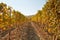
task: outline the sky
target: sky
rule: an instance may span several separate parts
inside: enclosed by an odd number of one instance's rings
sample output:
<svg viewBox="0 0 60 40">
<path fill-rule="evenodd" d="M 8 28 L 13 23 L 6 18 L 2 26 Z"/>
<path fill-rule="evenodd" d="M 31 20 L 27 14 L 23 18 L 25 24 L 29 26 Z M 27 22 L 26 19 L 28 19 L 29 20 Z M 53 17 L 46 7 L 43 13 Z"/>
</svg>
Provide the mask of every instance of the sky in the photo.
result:
<svg viewBox="0 0 60 40">
<path fill-rule="evenodd" d="M 46 0 L 0 0 L 0 4 L 2 2 L 7 4 L 7 5 L 12 7 L 14 9 L 20 12 L 24 15 L 29 16 L 27 15 L 32 15 L 36 14 L 39 9 L 40 11 L 46 2 Z"/>
</svg>

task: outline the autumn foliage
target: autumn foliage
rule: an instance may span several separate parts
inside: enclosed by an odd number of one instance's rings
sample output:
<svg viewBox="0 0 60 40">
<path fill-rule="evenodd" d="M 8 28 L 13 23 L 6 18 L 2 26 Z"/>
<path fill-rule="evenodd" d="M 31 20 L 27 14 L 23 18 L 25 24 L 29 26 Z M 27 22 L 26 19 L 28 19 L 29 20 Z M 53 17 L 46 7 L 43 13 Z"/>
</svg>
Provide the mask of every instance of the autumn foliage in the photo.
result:
<svg viewBox="0 0 60 40">
<path fill-rule="evenodd" d="M 60 0 L 48 0 L 42 9 L 43 10 L 38 10 L 36 14 L 36 15 L 31 16 L 29 20 L 28 21 L 33 21 L 39 23 L 40 23 L 41 26 L 41 23 L 43 27 L 44 25 L 43 30 L 44 31 L 48 34 L 46 35 L 48 35 L 54 40 L 60 39 Z M 12 7 L 5 5 L 7 4 L 1 3 L 0 4 L 0 29 L 5 30 L 7 30 L 12 27 L 17 27 L 17 25 L 21 25 L 20 24 L 27 21 L 27 18 L 27 17 L 22 14 L 20 13 L 22 12 L 16 11 L 13 9 L 12 8 Z M 28 18 L 29 18 L 29 17 L 28 16 Z"/>
<path fill-rule="evenodd" d="M 44 29 L 43 30 L 49 34 L 47 35 L 50 35 L 54 40 L 57 40 L 57 36 L 58 38 L 60 34 L 60 0 L 48 0 L 42 9 L 43 10 L 38 10 L 37 14 L 31 17 L 31 21 L 39 22 L 44 25 L 45 25 Z M 52 36 L 53 36 L 54 37 L 52 37 Z"/>
<path fill-rule="evenodd" d="M 13 9 L 12 8 L 12 7 L 5 5 L 7 4 L 1 3 L 0 4 L 0 31 L 2 29 L 3 30 L 7 30 L 12 27 L 16 27 L 16 25 L 18 25 L 26 21 L 27 18 L 22 14 L 20 13 L 22 12 L 16 11 Z"/>
</svg>

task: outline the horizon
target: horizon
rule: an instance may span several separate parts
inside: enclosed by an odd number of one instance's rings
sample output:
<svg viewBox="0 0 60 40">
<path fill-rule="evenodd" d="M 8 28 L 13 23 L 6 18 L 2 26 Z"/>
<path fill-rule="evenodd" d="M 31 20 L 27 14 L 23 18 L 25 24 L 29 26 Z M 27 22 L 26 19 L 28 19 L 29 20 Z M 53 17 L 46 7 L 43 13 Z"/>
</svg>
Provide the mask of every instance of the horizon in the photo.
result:
<svg viewBox="0 0 60 40">
<path fill-rule="evenodd" d="M 0 0 L 0 4 L 2 2 L 8 5 L 9 6 L 10 6 L 15 10 L 19 11 L 20 12 L 24 15 L 27 16 L 31 15 L 35 15 L 36 14 L 38 10 L 42 10 L 42 8 L 46 2 L 46 0 L 35 0 L 37 1 L 33 0 L 14 0 L 16 1 L 12 0 L 7 0 L 9 1 L 5 0 Z"/>
</svg>

